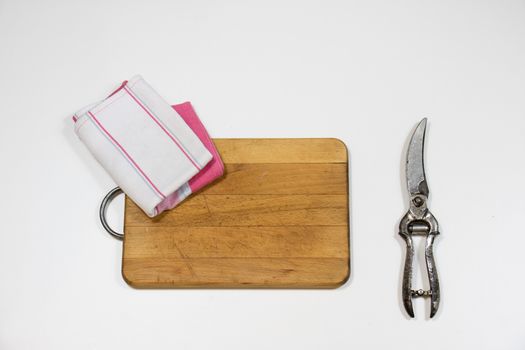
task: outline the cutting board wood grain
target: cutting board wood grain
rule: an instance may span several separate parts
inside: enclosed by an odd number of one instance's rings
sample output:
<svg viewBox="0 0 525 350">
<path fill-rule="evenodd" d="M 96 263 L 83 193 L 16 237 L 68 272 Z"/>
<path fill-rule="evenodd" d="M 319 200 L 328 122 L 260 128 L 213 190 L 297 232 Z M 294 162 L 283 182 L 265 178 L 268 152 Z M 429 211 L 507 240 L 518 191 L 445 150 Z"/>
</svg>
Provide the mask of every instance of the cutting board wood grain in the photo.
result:
<svg viewBox="0 0 525 350">
<path fill-rule="evenodd" d="M 125 203 L 124 242 L 122 272 L 127 284 L 141 288 L 336 288 L 347 280 L 350 272 L 349 241 L 348 158 L 345 145 L 337 139 L 214 139 L 225 166 L 225 176 L 188 199 L 176 208 L 152 219 L 148 217 L 127 197 Z"/>
</svg>

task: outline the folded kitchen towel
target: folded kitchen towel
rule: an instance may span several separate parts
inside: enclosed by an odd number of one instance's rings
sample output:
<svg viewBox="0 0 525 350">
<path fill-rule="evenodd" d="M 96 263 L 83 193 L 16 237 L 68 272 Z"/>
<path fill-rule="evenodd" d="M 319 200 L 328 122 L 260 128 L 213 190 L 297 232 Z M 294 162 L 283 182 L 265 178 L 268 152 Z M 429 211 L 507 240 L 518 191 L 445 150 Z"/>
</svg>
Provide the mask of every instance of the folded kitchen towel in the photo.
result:
<svg viewBox="0 0 525 350">
<path fill-rule="evenodd" d="M 220 156 L 216 148 L 207 131 L 194 110 L 190 102 L 180 104 L 172 106 L 178 114 L 182 117 L 187 124 L 194 132 L 212 155 L 212 159 L 198 174 L 191 178 L 187 185 L 182 186 L 180 189 L 159 204 L 156 209 L 159 214 L 166 210 L 173 208 L 191 194 L 196 192 L 223 175 L 224 171 L 224 166 Z"/>
<path fill-rule="evenodd" d="M 175 110 L 139 75 L 128 81 L 104 100 L 84 108 L 74 115 L 75 131 L 93 155 L 128 196 L 150 217 L 156 216 L 162 211 L 173 207 L 192 192 L 189 180 L 204 169 L 213 157 L 209 150 Z"/>
</svg>

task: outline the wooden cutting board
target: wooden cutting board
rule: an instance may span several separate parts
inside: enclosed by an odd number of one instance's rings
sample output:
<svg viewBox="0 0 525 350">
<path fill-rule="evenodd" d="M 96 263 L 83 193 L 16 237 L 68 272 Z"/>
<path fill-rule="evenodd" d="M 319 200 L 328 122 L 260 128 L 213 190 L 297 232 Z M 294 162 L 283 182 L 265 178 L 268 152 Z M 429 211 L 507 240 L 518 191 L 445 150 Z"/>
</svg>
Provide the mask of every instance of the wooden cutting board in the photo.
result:
<svg viewBox="0 0 525 350">
<path fill-rule="evenodd" d="M 348 160 L 346 146 L 338 139 L 214 139 L 225 165 L 224 177 L 186 200 L 180 206 L 153 219 L 149 218 L 127 197 L 125 203 L 124 243 L 122 271 L 125 280 L 133 287 L 146 288 L 241 288 L 336 288 L 349 278 L 349 229 Z"/>
</svg>

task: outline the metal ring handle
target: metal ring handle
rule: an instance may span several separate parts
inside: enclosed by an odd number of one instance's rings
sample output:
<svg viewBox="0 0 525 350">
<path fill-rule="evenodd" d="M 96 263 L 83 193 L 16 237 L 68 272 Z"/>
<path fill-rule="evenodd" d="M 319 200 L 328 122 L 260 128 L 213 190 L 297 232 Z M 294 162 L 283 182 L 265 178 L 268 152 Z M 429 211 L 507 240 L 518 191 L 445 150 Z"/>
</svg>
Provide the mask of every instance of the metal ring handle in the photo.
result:
<svg viewBox="0 0 525 350">
<path fill-rule="evenodd" d="M 112 201 L 115 197 L 124 192 L 122 190 L 120 187 L 116 187 L 109 191 L 108 193 L 104 198 L 101 203 L 99 213 L 100 220 L 102 225 L 107 232 L 114 237 L 120 240 L 123 240 L 124 234 L 116 232 L 111 228 L 107 222 L 106 217 L 106 211 L 108 206 Z"/>
</svg>

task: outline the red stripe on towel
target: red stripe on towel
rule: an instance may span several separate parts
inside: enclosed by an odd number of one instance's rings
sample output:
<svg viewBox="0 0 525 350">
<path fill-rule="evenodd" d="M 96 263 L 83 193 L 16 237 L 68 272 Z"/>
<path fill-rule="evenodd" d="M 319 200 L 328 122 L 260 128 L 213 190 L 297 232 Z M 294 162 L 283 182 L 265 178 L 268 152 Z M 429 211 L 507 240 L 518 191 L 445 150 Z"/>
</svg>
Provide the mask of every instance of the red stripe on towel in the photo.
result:
<svg viewBox="0 0 525 350">
<path fill-rule="evenodd" d="M 133 94 L 129 89 L 128 87 L 124 85 L 123 88 L 133 99 L 155 122 L 173 141 L 183 153 L 192 164 L 200 171 L 201 169 L 182 147 L 179 143 L 168 130 L 165 129 L 155 116 L 147 110 L 147 109 Z"/>
<path fill-rule="evenodd" d="M 151 180 L 143 171 L 139 166 L 127 152 L 119 142 L 106 130 L 94 115 L 94 114 L 89 111 L 88 112 L 88 113 L 91 117 L 103 131 L 126 156 L 132 163 L 136 168 L 148 182 L 163 199 L 165 199 L 166 198 L 164 194 L 157 188 Z"/>
</svg>

